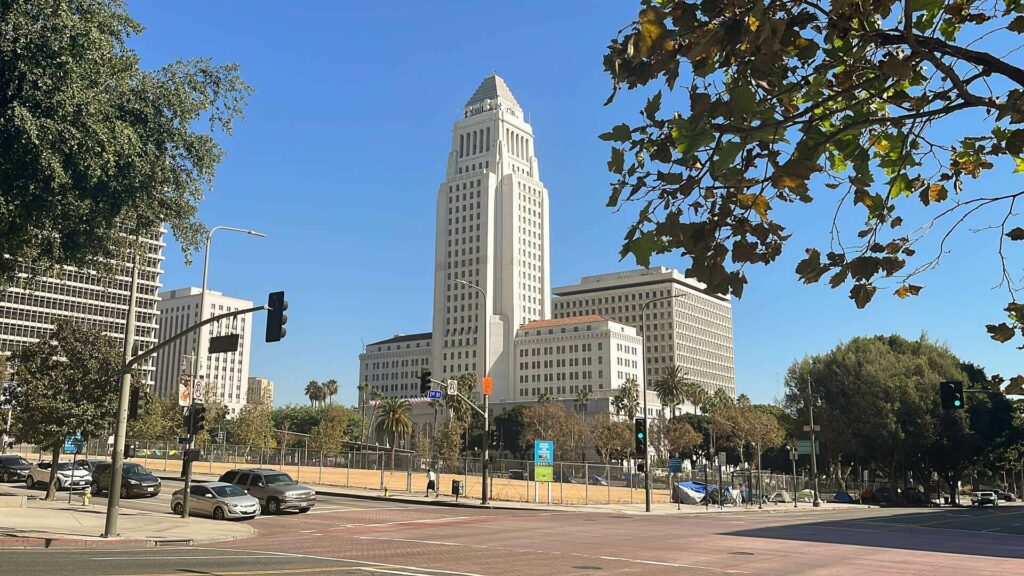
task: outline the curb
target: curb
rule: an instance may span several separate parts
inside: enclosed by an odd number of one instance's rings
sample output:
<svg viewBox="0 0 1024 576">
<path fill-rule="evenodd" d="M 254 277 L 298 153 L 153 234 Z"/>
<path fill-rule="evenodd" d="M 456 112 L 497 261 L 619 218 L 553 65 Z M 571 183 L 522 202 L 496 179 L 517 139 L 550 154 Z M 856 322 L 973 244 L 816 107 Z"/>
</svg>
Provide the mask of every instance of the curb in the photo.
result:
<svg viewBox="0 0 1024 576">
<path fill-rule="evenodd" d="M 87 539 L 39 537 L 24 536 L 20 537 L 0 537 L 0 550 L 11 549 L 38 549 L 65 548 L 77 549 L 104 548 L 114 546 L 119 547 L 142 548 L 173 544 L 187 546 L 193 546 L 193 540 L 123 539 L 119 538 L 111 539 Z"/>
</svg>

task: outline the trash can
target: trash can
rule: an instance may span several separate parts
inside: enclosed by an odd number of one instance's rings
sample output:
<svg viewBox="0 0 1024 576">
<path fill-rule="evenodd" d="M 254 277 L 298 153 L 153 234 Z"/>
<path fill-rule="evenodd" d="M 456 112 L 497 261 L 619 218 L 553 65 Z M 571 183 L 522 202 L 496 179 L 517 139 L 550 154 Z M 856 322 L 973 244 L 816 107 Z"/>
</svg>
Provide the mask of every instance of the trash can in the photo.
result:
<svg viewBox="0 0 1024 576">
<path fill-rule="evenodd" d="M 451 491 L 452 495 L 456 497 L 456 501 L 463 492 L 463 480 L 452 480 Z"/>
</svg>

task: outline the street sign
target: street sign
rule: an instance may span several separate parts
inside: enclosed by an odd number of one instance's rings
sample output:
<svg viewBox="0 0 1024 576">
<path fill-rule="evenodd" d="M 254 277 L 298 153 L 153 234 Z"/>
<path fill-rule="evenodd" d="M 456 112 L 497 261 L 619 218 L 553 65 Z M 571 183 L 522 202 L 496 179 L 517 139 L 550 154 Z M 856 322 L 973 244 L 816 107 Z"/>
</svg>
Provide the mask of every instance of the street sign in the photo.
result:
<svg viewBox="0 0 1024 576">
<path fill-rule="evenodd" d="M 535 440 L 534 452 L 535 460 L 534 462 L 536 467 L 545 466 L 553 466 L 553 441 L 547 440 Z"/>
<path fill-rule="evenodd" d="M 452 395 L 457 395 L 458 391 L 457 390 L 457 381 L 453 379 L 449 379 L 446 383 L 447 387 L 447 394 Z"/>
<path fill-rule="evenodd" d="M 811 455 L 811 444 L 810 440 L 797 440 L 797 450 L 798 454 Z M 815 451 L 820 454 L 820 441 L 815 440 Z"/>
<path fill-rule="evenodd" d="M 682 458 L 669 458 L 669 469 L 670 473 L 682 473 Z"/>
<path fill-rule="evenodd" d="M 810 432 L 812 427 L 809 425 L 804 425 L 803 427 L 803 431 L 806 432 Z M 820 425 L 814 425 L 813 427 L 813 431 L 818 432 L 820 431 Z"/>
<path fill-rule="evenodd" d="M 205 392 L 204 377 L 200 376 L 196 378 L 193 384 L 193 402 L 200 404 L 204 403 L 204 394 Z"/>
<path fill-rule="evenodd" d="M 77 434 L 73 435 L 65 435 L 63 450 L 66 453 L 79 453 L 83 451 L 84 441 L 81 435 Z"/>
<path fill-rule="evenodd" d="M 442 397 L 442 390 L 438 390 L 432 389 L 428 391 L 428 399 L 435 400 L 440 400 Z"/>
<path fill-rule="evenodd" d="M 219 443 L 223 444 L 224 443 L 226 439 L 226 435 L 224 431 L 218 431 L 217 435 L 217 439 Z"/>
<path fill-rule="evenodd" d="M 211 338 L 208 344 L 208 353 L 211 354 L 222 353 L 237 352 L 239 344 L 239 334 L 227 334 L 229 335 L 216 336 Z"/>
<path fill-rule="evenodd" d="M 493 386 L 493 378 L 488 376 L 482 379 L 482 388 L 483 394 L 488 396 L 492 394 Z"/>
<path fill-rule="evenodd" d="M 187 445 L 188 443 L 188 438 L 189 437 L 186 436 L 182 437 L 178 437 L 176 442 L 180 445 Z"/>
<path fill-rule="evenodd" d="M 553 466 L 536 466 L 534 474 L 534 480 L 544 482 L 553 482 Z"/>
<path fill-rule="evenodd" d="M 717 460 L 718 466 L 726 466 L 727 464 L 726 453 L 724 452 L 719 452 L 717 456 Z"/>
</svg>

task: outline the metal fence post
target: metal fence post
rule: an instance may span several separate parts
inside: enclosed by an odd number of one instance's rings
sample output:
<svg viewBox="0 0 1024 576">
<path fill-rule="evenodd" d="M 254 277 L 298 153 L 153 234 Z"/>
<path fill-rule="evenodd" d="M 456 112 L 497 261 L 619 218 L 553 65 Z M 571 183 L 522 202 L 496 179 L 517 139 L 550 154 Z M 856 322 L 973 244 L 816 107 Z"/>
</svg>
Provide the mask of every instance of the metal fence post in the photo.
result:
<svg viewBox="0 0 1024 576">
<path fill-rule="evenodd" d="M 589 473 L 589 464 L 585 462 L 584 465 L 585 487 L 585 505 L 589 505 L 589 482 L 590 478 Z"/>
<path fill-rule="evenodd" d="M 564 462 L 560 462 L 559 483 L 559 502 L 564 505 L 564 484 L 565 480 L 564 471 Z"/>
<path fill-rule="evenodd" d="M 323 482 L 322 478 L 323 470 L 324 457 L 324 453 L 321 449 L 320 456 L 318 462 L 319 466 L 318 467 L 318 484 L 322 484 Z"/>
<path fill-rule="evenodd" d="M 169 460 L 169 455 L 170 451 L 169 446 L 169 442 L 165 441 L 164 446 L 165 444 L 165 451 L 164 449 L 165 454 L 163 470 L 167 472 Z"/>
<path fill-rule="evenodd" d="M 384 463 L 383 453 L 378 451 L 377 455 L 378 457 L 377 459 L 379 463 L 380 475 L 380 490 L 384 490 L 385 486 L 385 478 Z"/>
<path fill-rule="evenodd" d="M 412 493 L 413 463 L 411 456 L 407 455 L 407 487 L 406 492 Z"/>
<path fill-rule="evenodd" d="M 350 449 L 350 453 L 348 461 L 346 463 L 346 482 L 345 486 L 350 488 L 350 476 L 351 470 L 353 463 L 353 459 L 354 451 Z"/>
<path fill-rule="evenodd" d="M 611 490 L 610 475 L 610 466 L 606 463 L 605 470 L 605 482 L 607 490 L 607 504 L 611 504 Z"/>
</svg>

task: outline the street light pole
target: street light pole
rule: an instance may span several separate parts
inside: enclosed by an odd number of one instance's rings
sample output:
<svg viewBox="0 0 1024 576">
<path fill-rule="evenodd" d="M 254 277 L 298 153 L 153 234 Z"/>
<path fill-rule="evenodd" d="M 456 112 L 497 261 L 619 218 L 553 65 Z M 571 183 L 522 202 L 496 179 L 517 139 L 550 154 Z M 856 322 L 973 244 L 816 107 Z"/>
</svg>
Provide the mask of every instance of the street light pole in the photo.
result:
<svg viewBox="0 0 1024 576">
<path fill-rule="evenodd" d="M 481 504 L 488 504 L 488 480 L 490 431 L 489 416 L 489 395 L 481 390 L 484 404 L 483 414 L 484 418 L 482 475 Z M 486 291 L 482 288 L 474 284 L 460 279 L 454 281 L 476 290 L 481 294 L 482 300 L 483 346 L 483 356 L 484 378 L 489 378 L 489 358 L 488 354 L 489 338 L 489 330 L 487 296 Z"/>
<path fill-rule="evenodd" d="M 198 321 L 203 321 L 205 314 L 205 302 L 207 290 L 209 255 L 214 233 L 221 230 L 243 233 L 265 239 L 265 234 L 252 230 L 227 226 L 215 226 L 209 230 L 204 252 L 204 261 Z M 191 416 L 195 401 L 195 382 L 199 374 L 201 353 L 204 349 L 204 337 L 206 330 L 205 327 L 196 334 L 196 345 L 193 360 L 190 399 L 189 412 Z M 189 518 L 191 474 L 192 464 L 190 459 L 184 463 L 185 468 L 182 504 L 182 518 Z M 187 432 L 188 440 L 187 445 L 188 450 L 194 449 L 195 438 L 192 432 L 191 420 Z M 204 397 L 206 393 L 204 384 Z"/>
<path fill-rule="evenodd" d="M 789 455 L 792 464 L 793 480 L 794 504 L 794 508 L 798 507 L 797 501 L 798 499 L 797 489 L 796 472 L 796 464 L 798 457 L 798 451 L 796 447 L 792 447 L 790 450 Z"/>
<path fill-rule="evenodd" d="M 813 408 L 814 400 L 811 388 L 811 380 L 809 375 L 807 379 L 808 392 L 809 426 L 810 431 L 812 472 L 814 484 L 814 493 L 813 507 L 819 507 L 823 504 L 820 499 L 819 490 L 816 458 L 817 454 L 815 443 L 815 428 L 813 416 Z"/>
<path fill-rule="evenodd" d="M 647 333 L 646 326 L 646 311 L 650 304 L 655 302 L 677 298 L 682 298 L 686 294 L 669 294 L 671 295 L 656 298 L 646 301 L 641 308 L 641 342 L 642 348 L 641 359 L 643 382 L 643 411 L 646 434 L 648 413 L 647 404 L 647 362 L 646 337 Z M 643 455 L 644 466 L 645 488 L 645 512 L 651 512 L 652 506 L 652 498 L 651 479 L 649 461 L 649 453 Z"/>
</svg>

